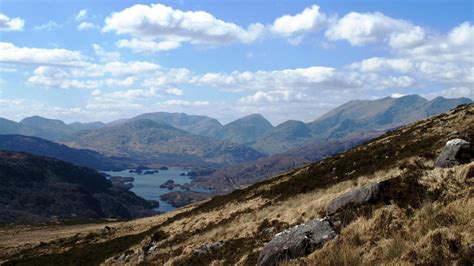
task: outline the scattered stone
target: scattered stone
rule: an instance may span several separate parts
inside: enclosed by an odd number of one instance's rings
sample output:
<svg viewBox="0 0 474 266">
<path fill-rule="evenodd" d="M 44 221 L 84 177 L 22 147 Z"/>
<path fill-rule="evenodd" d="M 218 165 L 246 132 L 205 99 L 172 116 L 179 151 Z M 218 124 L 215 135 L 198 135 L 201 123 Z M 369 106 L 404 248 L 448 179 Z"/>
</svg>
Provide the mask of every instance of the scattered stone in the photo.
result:
<svg viewBox="0 0 474 266">
<path fill-rule="evenodd" d="M 435 167 L 444 168 L 449 168 L 457 165 L 469 163 L 474 157 L 474 147 L 468 142 L 462 139 L 456 138 L 458 139 L 453 139 L 448 141 L 442 150 L 439 156 L 435 159 L 434 164 Z"/>
<path fill-rule="evenodd" d="M 336 235 L 328 220 L 313 220 L 305 224 L 297 225 L 278 234 L 264 247 L 259 256 L 257 265 L 278 265 L 280 262 L 308 255 L 316 249 L 321 247 L 326 242 L 336 237 Z"/>
</svg>

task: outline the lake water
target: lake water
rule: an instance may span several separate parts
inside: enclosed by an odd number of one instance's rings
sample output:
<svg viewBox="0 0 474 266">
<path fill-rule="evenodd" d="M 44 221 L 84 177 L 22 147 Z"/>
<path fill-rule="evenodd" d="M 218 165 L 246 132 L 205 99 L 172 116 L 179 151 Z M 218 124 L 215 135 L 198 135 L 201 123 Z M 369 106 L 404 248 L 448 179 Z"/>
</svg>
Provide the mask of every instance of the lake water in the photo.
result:
<svg viewBox="0 0 474 266">
<path fill-rule="evenodd" d="M 187 176 L 180 176 L 181 173 L 186 173 L 189 171 L 187 169 L 179 168 L 174 168 L 170 167 L 169 170 L 159 170 L 159 172 L 154 174 L 144 175 L 139 175 L 135 173 L 129 173 L 129 170 L 119 171 L 114 171 L 104 172 L 112 176 L 134 177 L 133 187 L 129 190 L 139 196 L 145 199 L 150 200 L 154 200 L 159 201 L 160 207 L 154 210 L 163 212 L 167 212 L 175 209 L 174 207 L 159 198 L 161 195 L 171 191 L 183 191 L 177 187 L 172 190 L 168 190 L 167 188 L 160 188 L 160 185 L 171 179 L 177 184 L 183 184 L 188 183 L 192 180 Z M 204 190 L 199 192 L 205 192 Z M 192 190 L 197 192 L 197 190 Z"/>
</svg>

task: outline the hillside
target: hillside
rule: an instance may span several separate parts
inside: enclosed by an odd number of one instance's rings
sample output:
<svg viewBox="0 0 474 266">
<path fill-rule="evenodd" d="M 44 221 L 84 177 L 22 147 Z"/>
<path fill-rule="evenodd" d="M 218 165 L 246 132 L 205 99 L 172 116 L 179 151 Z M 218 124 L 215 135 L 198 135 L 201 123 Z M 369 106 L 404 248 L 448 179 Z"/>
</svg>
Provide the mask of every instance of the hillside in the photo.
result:
<svg viewBox="0 0 474 266">
<path fill-rule="evenodd" d="M 237 264 L 246 265 L 265 264 L 274 252 L 281 252 L 279 259 L 292 264 L 312 265 L 317 264 L 337 265 L 378 264 L 392 264 L 469 265 L 473 263 L 472 246 L 474 239 L 474 214 L 469 206 L 474 204 L 472 189 L 474 173 L 472 146 L 469 154 L 461 154 L 463 164 L 444 169 L 434 167 L 434 161 L 441 153 L 445 154 L 448 140 L 460 138 L 472 143 L 474 139 L 474 104 L 461 106 L 450 112 L 397 129 L 348 151 L 233 192 L 156 217 L 122 223 L 109 223 L 116 233 L 103 235 L 96 225 L 79 228 L 89 230 L 90 238 L 86 240 L 74 236 L 76 227 L 69 228 L 71 233 L 59 232 L 57 237 L 40 246 L 18 234 L 15 251 L 10 248 L 15 238 L 4 240 L 1 258 L 12 260 L 5 265 L 21 262 L 33 264 L 52 263 L 58 264 L 77 263 L 137 264 L 142 263 L 181 265 Z M 346 199 L 355 191 L 373 197 L 361 196 L 363 203 L 343 206 L 335 210 L 327 207 Z M 285 248 L 266 248 L 293 234 L 295 241 Z M 320 226 L 318 231 L 301 236 L 297 234 L 312 226 Z M 28 235 L 37 235 L 36 230 L 29 230 Z M 301 237 L 301 246 L 294 246 Z M 7 234 L 16 228 L 3 230 Z M 128 234 L 125 228 L 134 228 Z M 453 143 L 465 143 L 457 140 Z M 329 234 L 320 235 L 321 231 Z"/>
<path fill-rule="evenodd" d="M 257 138 L 273 127 L 269 121 L 265 119 L 262 115 L 258 114 L 252 114 L 229 123 L 223 126 L 216 134 L 212 135 L 213 137 L 230 141 L 235 143 L 246 144 L 250 144 L 254 143 Z"/>
<path fill-rule="evenodd" d="M 144 120 L 134 120 L 103 128 L 88 131 L 78 132 L 68 141 L 64 143 L 75 148 L 91 149 L 112 157 L 125 157 L 140 161 L 145 164 L 158 164 L 188 166 L 203 166 L 207 165 L 212 166 L 238 163 L 258 159 L 264 155 L 248 147 L 223 141 L 216 140 L 206 137 L 194 135 L 178 129 L 164 123 L 159 123 L 146 119 Z"/>
<path fill-rule="evenodd" d="M 93 170 L 77 166 L 58 160 L 24 153 L 0 151 L 0 207 L 1 211 L 0 216 L 1 223 L 41 222 L 59 220 L 79 220 L 103 218 L 129 218 L 151 214 L 151 204 L 131 192 L 112 185 L 104 176 Z"/>
<path fill-rule="evenodd" d="M 31 137 L 19 135 L 0 135 L 0 150 L 22 152 L 30 153 L 35 155 L 51 157 L 78 165 L 104 171 L 129 169 L 133 165 L 129 162 L 123 161 L 106 157 L 92 150 L 74 149 L 62 144 L 55 143 L 50 141 L 35 137 Z"/>
<path fill-rule="evenodd" d="M 165 123 L 174 127 L 188 132 L 193 134 L 207 136 L 211 136 L 215 134 L 222 126 L 217 120 L 209 117 L 196 115 L 189 115 L 182 113 L 175 113 L 158 112 L 154 113 L 150 113 L 142 114 L 131 119 L 131 120 L 135 120 L 148 119 L 157 122 Z"/>
<path fill-rule="evenodd" d="M 55 119 L 51 119 L 38 116 L 34 116 L 25 118 L 19 122 L 19 124 L 26 125 L 34 128 L 39 129 L 47 133 L 45 138 L 52 140 L 57 140 L 65 138 L 73 134 L 75 130 L 64 123 L 63 121 Z"/>
</svg>

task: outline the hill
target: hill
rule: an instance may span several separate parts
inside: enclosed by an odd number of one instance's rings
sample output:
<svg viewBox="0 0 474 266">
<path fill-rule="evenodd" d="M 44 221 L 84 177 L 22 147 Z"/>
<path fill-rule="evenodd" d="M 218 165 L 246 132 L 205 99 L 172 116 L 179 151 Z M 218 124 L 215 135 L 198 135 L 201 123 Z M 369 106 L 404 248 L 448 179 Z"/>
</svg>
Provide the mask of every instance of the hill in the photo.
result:
<svg viewBox="0 0 474 266">
<path fill-rule="evenodd" d="M 131 192 L 114 186 L 104 176 L 93 170 L 77 166 L 51 158 L 37 156 L 25 153 L 0 151 L 0 207 L 2 211 L 0 215 L 1 223 L 37 222 L 69 219 L 78 220 L 104 218 L 131 218 L 152 213 L 150 203 Z"/>
<path fill-rule="evenodd" d="M 188 132 L 193 134 L 207 136 L 211 136 L 215 134 L 222 126 L 218 120 L 209 117 L 196 115 L 189 115 L 182 113 L 175 113 L 158 112 L 154 113 L 149 113 L 140 115 L 133 118 L 130 120 L 135 120 L 148 119 L 157 122 L 165 123 L 174 127 Z"/>
<path fill-rule="evenodd" d="M 269 121 L 265 119 L 262 115 L 258 114 L 252 114 L 229 123 L 223 126 L 216 134 L 212 135 L 213 137 L 230 141 L 235 143 L 246 144 L 253 144 L 258 137 L 273 127 Z"/>
<path fill-rule="evenodd" d="M 20 124 L 29 126 L 33 128 L 39 129 L 46 133 L 45 137 L 46 139 L 55 140 L 63 139 L 73 134 L 75 130 L 64 123 L 63 121 L 55 119 L 51 119 L 38 116 L 33 116 L 22 119 L 19 123 Z"/>
<path fill-rule="evenodd" d="M 44 245 L 36 247 L 17 235 L 14 252 L 6 246 L 1 257 L 10 261 L 6 265 L 22 262 L 33 264 L 49 263 L 66 264 L 71 262 L 93 264 L 104 262 L 108 264 L 137 264 L 204 265 L 212 264 L 271 265 L 271 258 L 291 264 L 312 265 L 325 262 L 329 265 L 390 264 L 472 265 L 473 219 L 472 208 L 465 208 L 473 205 L 472 180 L 474 176 L 473 149 L 469 144 L 470 153 L 451 154 L 453 162 L 457 160 L 461 165 L 452 164 L 446 168 L 434 168 L 434 161 L 441 154 L 449 154 L 446 149 L 453 151 L 474 141 L 474 104 L 461 106 L 450 112 L 397 129 L 348 151 L 305 166 L 230 193 L 159 216 L 122 224 L 112 223 L 107 225 L 115 228 L 116 234 L 102 234 L 95 224 L 87 227 L 93 239 L 84 243 L 74 237 L 75 230 L 71 234 L 62 233 Z M 288 235 L 294 237 L 292 242 L 284 242 Z M 448 140 L 461 138 L 466 141 L 451 141 L 445 146 Z M 18 228 L 3 230 L 7 234 Z M 28 235 L 37 234 L 33 229 Z"/>
<path fill-rule="evenodd" d="M 94 129 L 101 128 L 106 126 L 106 124 L 102 122 L 93 122 L 87 123 L 76 122 L 68 124 L 67 125 L 67 126 L 75 131 L 88 130 Z"/>
<path fill-rule="evenodd" d="M 188 166 L 212 166 L 238 163 L 258 159 L 264 155 L 252 149 L 245 146 L 222 141 L 215 140 L 208 137 L 198 136 L 175 128 L 167 124 L 145 119 L 146 120 L 133 120 L 123 123 L 89 131 L 77 132 L 66 144 L 72 147 L 88 149 L 92 149 L 111 157 L 121 157 L 132 158 L 145 164 L 158 164 Z"/>
<path fill-rule="evenodd" d="M 106 157 L 92 150 L 74 149 L 62 144 L 55 143 L 50 141 L 35 137 L 31 137 L 19 135 L 0 135 L 0 150 L 22 152 L 30 153 L 35 155 L 51 157 L 78 165 L 104 171 L 119 170 L 127 169 L 133 166 L 131 163 L 118 160 Z"/>
</svg>

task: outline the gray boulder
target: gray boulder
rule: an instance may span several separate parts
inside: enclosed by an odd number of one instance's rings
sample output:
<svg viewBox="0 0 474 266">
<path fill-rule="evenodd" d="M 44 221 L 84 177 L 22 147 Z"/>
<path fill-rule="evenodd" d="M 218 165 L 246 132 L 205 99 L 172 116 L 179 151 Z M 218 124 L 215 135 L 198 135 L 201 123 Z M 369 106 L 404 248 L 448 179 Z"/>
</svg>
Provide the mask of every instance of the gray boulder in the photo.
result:
<svg viewBox="0 0 474 266">
<path fill-rule="evenodd" d="M 357 205 L 365 203 L 377 197 L 382 186 L 382 182 L 378 183 L 369 184 L 360 188 L 356 188 L 337 197 L 330 201 L 326 206 L 326 215 L 328 216 L 333 214 L 343 207 L 349 204 L 353 204 Z"/>
<path fill-rule="evenodd" d="M 306 256 L 316 249 L 321 247 L 326 242 L 336 237 L 336 234 L 328 220 L 313 220 L 307 223 L 295 226 L 284 231 L 278 234 L 264 247 L 259 256 L 257 265 L 277 265 L 281 262 L 303 256 Z"/>
<path fill-rule="evenodd" d="M 474 149 L 470 143 L 462 139 L 456 138 L 458 139 L 453 139 L 448 141 L 437 158 L 435 159 L 434 164 L 435 167 L 446 168 L 452 167 L 458 165 L 468 163 L 474 158 Z"/>
</svg>

